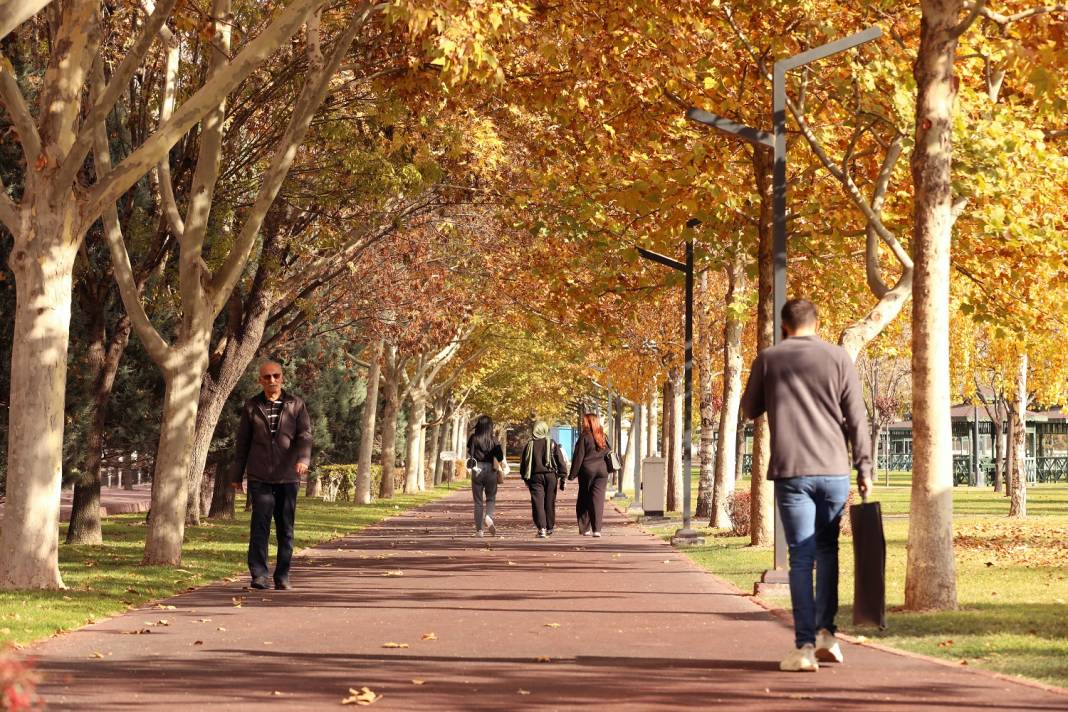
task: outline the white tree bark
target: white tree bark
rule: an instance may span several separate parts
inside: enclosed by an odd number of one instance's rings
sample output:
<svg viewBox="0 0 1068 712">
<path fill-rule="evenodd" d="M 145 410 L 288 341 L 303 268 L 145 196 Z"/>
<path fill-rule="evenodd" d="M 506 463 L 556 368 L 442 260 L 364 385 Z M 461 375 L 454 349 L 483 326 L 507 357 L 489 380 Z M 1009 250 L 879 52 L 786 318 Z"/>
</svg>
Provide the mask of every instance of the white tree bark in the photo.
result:
<svg viewBox="0 0 1068 712">
<path fill-rule="evenodd" d="M 385 339 L 380 337 L 371 356 L 367 385 L 367 393 L 361 417 L 361 436 L 358 457 L 355 500 L 357 504 L 370 504 L 372 499 L 371 490 L 371 466 L 376 420 L 379 385 L 381 378 L 381 361 L 384 355 Z"/>
<path fill-rule="evenodd" d="M 1026 432 L 1028 395 L 1027 384 L 1028 354 L 1022 353 L 1019 362 L 1017 380 L 1016 398 L 1013 404 L 1016 412 L 1015 420 L 1017 427 L 1014 433 L 1014 450 L 1016 454 L 1012 475 L 1012 481 L 1009 516 L 1015 518 L 1025 518 L 1027 514 L 1027 467 Z"/>
<path fill-rule="evenodd" d="M 45 7 L 50 4 L 52 0 L 0 0 L 0 39 L 4 38 L 19 25 L 32 17 Z"/>
<path fill-rule="evenodd" d="M 913 465 L 904 607 L 911 610 L 956 608 L 956 581 L 953 551 L 953 481 L 950 407 L 952 396 L 949 367 L 949 316 L 950 254 L 953 219 L 951 177 L 953 105 L 956 93 L 954 70 L 957 25 L 962 7 L 962 0 L 921 0 L 922 16 L 920 46 L 913 69 L 918 88 L 915 128 L 915 145 L 911 161 L 915 197 L 913 251 L 915 266 L 912 321 L 913 343 L 912 367 Z"/>
<path fill-rule="evenodd" d="M 728 289 L 725 300 L 726 304 L 724 330 L 722 407 L 719 415 L 718 432 L 718 447 L 716 451 L 713 498 L 710 526 L 714 528 L 730 528 L 732 524 L 729 514 L 728 500 L 734 489 L 735 475 L 736 443 L 742 387 L 741 376 L 743 365 L 743 354 L 742 339 L 744 331 L 744 322 L 741 314 L 742 300 L 746 288 L 745 253 L 738 247 L 728 269 Z"/>
</svg>

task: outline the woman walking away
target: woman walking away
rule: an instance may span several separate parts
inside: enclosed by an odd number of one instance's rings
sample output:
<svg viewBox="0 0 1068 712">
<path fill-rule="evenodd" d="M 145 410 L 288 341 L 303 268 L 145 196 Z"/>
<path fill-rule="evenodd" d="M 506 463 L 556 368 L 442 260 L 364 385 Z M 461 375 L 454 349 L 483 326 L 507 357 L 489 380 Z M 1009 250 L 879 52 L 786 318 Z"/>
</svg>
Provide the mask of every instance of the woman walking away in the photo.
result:
<svg viewBox="0 0 1068 712">
<path fill-rule="evenodd" d="M 520 466 L 520 475 L 530 490 L 533 520 L 538 530 L 538 538 L 544 538 L 552 534 L 555 524 L 555 514 L 556 492 L 558 479 L 565 476 L 567 465 L 559 446 L 549 435 L 549 426 L 543 421 L 537 421 L 534 425 L 532 438 L 525 448 Z"/>
<path fill-rule="evenodd" d="M 575 446 L 568 480 L 579 478 L 579 487 L 576 505 L 579 533 L 583 535 L 601 536 L 605 495 L 609 474 L 606 459 L 609 449 L 600 419 L 594 414 L 585 414 L 582 420 L 582 432 Z"/>
<path fill-rule="evenodd" d="M 497 488 L 497 477 L 494 467 L 494 460 L 503 462 L 505 457 L 501 443 L 493 434 L 494 427 L 491 418 L 486 415 L 480 415 L 476 421 L 474 430 L 467 443 L 467 453 L 469 461 L 473 461 L 472 469 L 472 493 L 474 501 L 474 518 L 476 530 L 475 535 L 481 537 L 485 526 L 491 535 L 496 535 L 496 528 L 492 518 L 494 513 Z"/>
</svg>

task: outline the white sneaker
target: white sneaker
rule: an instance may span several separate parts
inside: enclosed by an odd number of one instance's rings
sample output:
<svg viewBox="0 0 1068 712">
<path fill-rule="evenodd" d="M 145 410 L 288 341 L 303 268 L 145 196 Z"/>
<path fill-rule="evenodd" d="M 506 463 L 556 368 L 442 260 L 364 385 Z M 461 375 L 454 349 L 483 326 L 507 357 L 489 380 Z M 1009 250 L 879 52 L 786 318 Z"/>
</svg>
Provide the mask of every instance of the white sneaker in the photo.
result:
<svg viewBox="0 0 1068 712">
<path fill-rule="evenodd" d="M 601 532 L 593 532 L 592 535 L 594 537 L 599 538 L 602 536 Z"/>
<path fill-rule="evenodd" d="M 538 538 L 545 538 L 547 537 L 547 533 L 545 529 L 539 529 L 538 534 L 537 533 Z"/>
<path fill-rule="evenodd" d="M 817 635 L 815 647 L 815 656 L 818 661 L 823 662 L 831 662 L 842 663 L 844 659 L 840 646 L 834 634 L 825 629 L 820 629 Z"/>
<path fill-rule="evenodd" d="M 484 535 L 482 530 L 476 530 L 474 534 L 475 537 L 482 538 Z"/>
<path fill-rule="evenodd" d="M 486 515 L 484 519 L 485 525 L 489 532 L 489 534 L 495 536 L 497 532 L 494 522 L 490 516 Z"/>
<path fill-rule="evenodd" d="M 819 668 L 819 664 L 816 658 L 814 645 L 808 644 L 800 648 L 794 648 L 787 657 L 782 660 L 779 666 L 781 671 L 797 672 L 801 671 L 808 672 L 816 672 Z"/>
</svg>

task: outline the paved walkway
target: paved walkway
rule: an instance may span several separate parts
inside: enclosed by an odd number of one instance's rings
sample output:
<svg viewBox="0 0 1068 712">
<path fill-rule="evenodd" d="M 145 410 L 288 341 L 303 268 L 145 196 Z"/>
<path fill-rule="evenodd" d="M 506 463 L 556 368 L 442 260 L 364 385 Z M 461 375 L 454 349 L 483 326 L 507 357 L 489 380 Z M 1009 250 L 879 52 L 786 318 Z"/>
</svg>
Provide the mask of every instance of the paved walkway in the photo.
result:
<svg viewBox="0 0 1068 712">
<path fill-rule="evenodd" d="M 368 688 L 381 696 L 374 710 L 536 710 L 575 709 L 644 710 L 719 709 L 730 710 L 1065 710 L 1068 697 L 952 667 L 854 645 L 845 645 L 846 665 L 825 667 L 816 674 L 781 674 L 776 663 L 792 637 L 783 622 L 689 563 L 682 555 L 612 513 L 603 539 L 584 538 L 565 525 L 550 540 L 533 539 L 525 491 L 513 482 L 503 489 L 497 518 L 503 535 L 495 539 L 471 538 L 469 494 L 462 492 L 342 540 L 307 551 L 293 572 L 294 592 L 244 591 L 239 583 L 213 585 L 151 607 L 133 611 L 36 646 L 50 709 L 162 710 L 337 709 L 350 688 Z M 572 521 L 574 489 L 570 487 L 560 505 L 563 523 Z"/>
<path fill-rule="evenodd" d="M 119 487 L 105 487 L 101 488 L 100 509 L 101 518 L 117 514 L 135 513 L 148 511 L 151 499 L 151 483 L 135 485 L 130 491 Z M 69 521 L 72 507 L 73 493 L 72 489 L 65 489 L 61 491 L 60 508 L 60 521 L 65 522 Z M 3 517 L 4 505 L 0 501 L 0 521 Z"/>
</svg>

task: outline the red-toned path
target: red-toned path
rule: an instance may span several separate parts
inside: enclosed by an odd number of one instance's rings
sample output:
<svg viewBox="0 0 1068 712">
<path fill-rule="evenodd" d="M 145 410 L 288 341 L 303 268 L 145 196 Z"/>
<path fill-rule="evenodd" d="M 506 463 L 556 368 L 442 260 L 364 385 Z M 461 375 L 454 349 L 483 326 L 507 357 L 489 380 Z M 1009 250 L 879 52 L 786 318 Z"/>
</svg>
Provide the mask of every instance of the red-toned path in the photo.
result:
<svg viewBox="0 0 1068 712">
<path fill-rule="evenodd" d="M 358 534 L 308 551 L 294 571 L 294 592 L 244 592 L 240 583 L 215 585 L 166 601 L 175 609 L 143 608 L 35 646 L 49 709 L 106 710 L 159 710 L 338 709 L 349 688 L 367 687 L 382 696 L 372 707 L 381 710 L 544 710 L 567 709 L 646 710 L 716 709 L 731 710 L 1068 710 L 1068 696 L 951 667 L 855 645 L 845 645 L 846 665 L 825 667 L 815 674 L 781 674 L 776 663 L 792 637 L 784 623 L 613 512 L 603 539 L 579 537 L 569 525 L 548 540 L 533 539 L 525 491 L 512 482 L 502 490 L 498 519 L 501 538 L 472 539 L 469 494 L 462 492 Z M 560 505 L 561 525 L 572 521 L 574 490 L 569 489 Z"/>
</svg>

